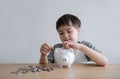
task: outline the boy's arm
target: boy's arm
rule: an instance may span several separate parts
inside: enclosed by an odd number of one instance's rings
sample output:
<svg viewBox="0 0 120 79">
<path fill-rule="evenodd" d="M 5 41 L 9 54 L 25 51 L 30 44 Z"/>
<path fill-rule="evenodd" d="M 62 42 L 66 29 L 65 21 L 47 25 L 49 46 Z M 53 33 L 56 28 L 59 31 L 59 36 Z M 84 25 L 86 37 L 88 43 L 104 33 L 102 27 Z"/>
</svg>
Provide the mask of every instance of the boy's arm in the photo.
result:
<svg viewBox="0 0 120 79">
<path fill-rule="evenodd" d="M 39 64 L 43 64 L 54 63 L 54 50 L 51 50 L 46 56 L 41 54 L 41 55 L 40 59 Z"/>
<path fill-rule="evenodd" d="M 48 64 L 48 61 L 47 56 L 41 54 L 40 61 L 39 59 L 39 64 Z"/>
<path fill-rule="evenodd" d="M 39 64 L 48 64 L 47 54 L 48 54 L 51 49 L 52 51 L 52 46 L 50 46 L 46 43 L 44 43 L 43 45 L 42 43 L 40 50 L 41 56 L 40 57 Z"/>
<path fill-rule="evenodd" d="M 96 51 L 82 44 L 80 44 L 80 50 L 84 52 L 89 58 L 97 64 L 102 66 L 106 66 L 108 62 L 107 58 L 100 53 L 99 53 Z"/>
</svg>

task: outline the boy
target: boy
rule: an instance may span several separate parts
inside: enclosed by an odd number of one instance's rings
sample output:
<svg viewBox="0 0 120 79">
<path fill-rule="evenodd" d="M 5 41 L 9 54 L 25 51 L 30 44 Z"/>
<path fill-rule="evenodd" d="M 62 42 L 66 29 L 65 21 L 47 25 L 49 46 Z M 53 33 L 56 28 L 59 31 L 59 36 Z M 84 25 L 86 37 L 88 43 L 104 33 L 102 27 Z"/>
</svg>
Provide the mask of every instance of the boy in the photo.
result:
<svg viewBox="0 0 120 79">
<path fill-rule="evenodd" d="M 74 49 L 76 54 L 75 55 L 75 59 L 74 63 L 82 63 L 92 61 L 96 63 L 98 65 L 102 66 L 106 66 L 108 62 L 107 58 L 103 55 L 102 56 L 101 51 L 97 50 L 90 42 L 84 41 L 79 42 L 78 40 L 78 36 L 80 33 L 81 22 L 79 18 L 71 14 L 66 14 L 62 16 L 57 20 L 56 25 L 56 29 L 59 35 L 60 39 L 62 43 L 57 43 L 59 44 L 54 45 L 54 47 L 49 46 L 47 43 L 45 43 L 41 46 L 40 51 L 41 53 L 40 62 L 38 63 L 43 64 L 47 64 L 48 62 L 51 63 L 55 63 L 54 58 L 54 52 L 55 48 L 59 48 L 57 47 L 61 48 L 62 47 L 66 49 L 70 48 Z"/>
</svg>

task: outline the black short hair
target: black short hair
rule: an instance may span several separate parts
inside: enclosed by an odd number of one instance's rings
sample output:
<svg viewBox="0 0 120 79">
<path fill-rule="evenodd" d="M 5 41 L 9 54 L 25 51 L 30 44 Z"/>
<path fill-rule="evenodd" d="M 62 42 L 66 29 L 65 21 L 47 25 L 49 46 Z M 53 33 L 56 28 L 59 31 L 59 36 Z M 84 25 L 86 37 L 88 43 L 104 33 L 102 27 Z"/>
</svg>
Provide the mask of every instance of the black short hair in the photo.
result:
<svg viewBox="0 0 120 79">
<path fill-rule="evenodd" d="M 59 18 L 58 19 L 56 23 L 56 30 L 60 29 L 58 28 L 63 26 L 66 25 L 70 26 L 70 21 L 76 29 L 80 28 L 81 27 L 81 23 L 80 19 L 76 16 L 71 14 L 65 14 Z"/>
</svg>

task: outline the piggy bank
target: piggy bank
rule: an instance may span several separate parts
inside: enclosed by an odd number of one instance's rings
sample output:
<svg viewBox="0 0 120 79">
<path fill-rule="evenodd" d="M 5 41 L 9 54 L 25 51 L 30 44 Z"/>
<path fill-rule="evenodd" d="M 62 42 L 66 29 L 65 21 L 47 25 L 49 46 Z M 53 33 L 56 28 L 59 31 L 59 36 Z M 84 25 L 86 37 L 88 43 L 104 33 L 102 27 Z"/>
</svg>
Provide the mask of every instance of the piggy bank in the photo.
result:
<svg viewBox="0 0 120 79">
<path fill-rule="evenodd" d="M 73 49 L 69 48 L 71 49 L 58 48 L 56 48 L 54 52 L 55 63 L 60 67 L 71 67 L 71 66 L 73 63 L 75 59 L 75 55 Z"/>
</svg>

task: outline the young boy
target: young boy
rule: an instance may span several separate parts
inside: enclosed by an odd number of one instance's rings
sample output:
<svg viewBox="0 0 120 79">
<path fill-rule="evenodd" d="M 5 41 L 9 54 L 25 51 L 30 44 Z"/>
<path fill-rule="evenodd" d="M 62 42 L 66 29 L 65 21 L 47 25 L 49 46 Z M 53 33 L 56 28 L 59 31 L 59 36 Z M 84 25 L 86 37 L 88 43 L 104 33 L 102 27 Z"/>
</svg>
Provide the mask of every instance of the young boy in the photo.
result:
<svg viewBox="0 0 120 79">
<path fill-rule="evenodd" d="M 60 48 L 62 47 L 66 49 L 70 48 L 74 49 L 76 54 L 75 55 L 75 59 L 74 63 L 82 63 L 92 61 L 96 63 L 98 65 L 102 66 L 106 66 L 108 62 L 107 58 L 103 55 L 102 56 L 101 51 L 97 50 L 95 46 L 93 46 L 90 42 L 86 41 L 83 41 L 79 42 L 78 40 L 78 36 L 80 33 L 81 22 L 79 18 L 74 15 L 70 14 L 66 14 L 62 16 L 57 20 L 56 25 L 56 29 L 59 35 L 60 39 L 62 43 L 57 43 L 59 44 L 54 45 L 54 47 L 52 47 L 46 43 L 43 44 L 40 49 L 41 55 L 39 64 L 40 62 L 40 64 L 55 63 L 54 56 L 54 51 L 56 48 Z"/>
</svg>

